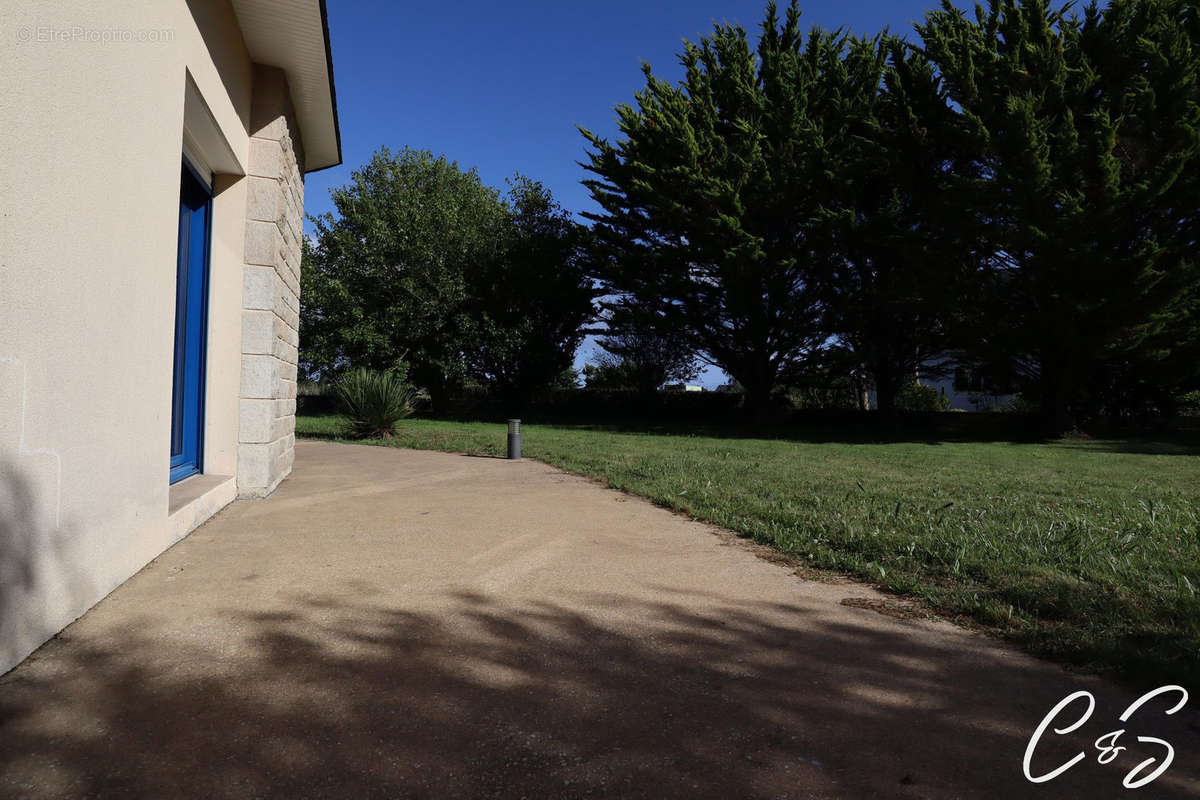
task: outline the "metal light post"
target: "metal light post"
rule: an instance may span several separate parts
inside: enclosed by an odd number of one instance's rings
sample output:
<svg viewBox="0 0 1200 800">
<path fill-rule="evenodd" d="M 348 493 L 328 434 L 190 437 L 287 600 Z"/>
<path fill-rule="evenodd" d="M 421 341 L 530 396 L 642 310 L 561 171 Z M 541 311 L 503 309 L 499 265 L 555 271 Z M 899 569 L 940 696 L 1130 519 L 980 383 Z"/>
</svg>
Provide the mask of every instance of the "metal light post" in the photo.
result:
<svg viewBox="0 0 1200 800">
<path fill-rule="evenodd" d="M 517 460 L 521 458 L 521 444 L 520 423 L 520 419 L 507 419 L 508 428 L 507 445 L 507 458 L 511 460 Z"/>
</svg>

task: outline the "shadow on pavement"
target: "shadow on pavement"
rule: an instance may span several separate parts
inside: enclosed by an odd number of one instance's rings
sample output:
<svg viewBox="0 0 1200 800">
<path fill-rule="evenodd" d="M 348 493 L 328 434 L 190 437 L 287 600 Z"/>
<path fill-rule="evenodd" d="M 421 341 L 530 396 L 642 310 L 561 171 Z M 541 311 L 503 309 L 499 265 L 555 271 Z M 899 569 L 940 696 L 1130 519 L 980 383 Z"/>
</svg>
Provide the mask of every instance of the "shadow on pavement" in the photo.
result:
<svg viewBox="0 0 1200 800">
<path fill-rule="evenodd" d="M 777 621 L 804 609 L 727 601 L 698 615 L 682 593 L 652 604 L 598 596 L 591 603 L 620 608 L 619 626 L 546 602 L 501 606 L 481 593 L 449 592 L 437 614 L 377 605 L 365 590 L 353 605 L 321 596 L 297 597 L 286 613 L 222 609 L 223 624 L 247 635 L 227 648 L 189 647 L 148 637 L 132 619 L 116 651 L 72 640 L 70 630 L 0 681 L 0 796 L 177 797 L 1071 797 L 1120 795 L 1122 777 L 1138 760 L 1137 734 L 1175 739 L 1177 766 L 1147 792 L 1154 797 L 1187 796 L 1193 788 L 1197 736 L 1165 728 L 1164 702 L 1142 709 L 1122 744 L 1131 746 L 1113 765 L 1097 766 L 1091 741 L 1115 727 L 1123 702 L 1108 703 L 1099 689 L 1096 716 L 1073 737 L 1047 736 L 1034 767 L 1046 772 L 1085 749 L 1089 759 L 1059 779 L 1035 788 L 1021 777 L 1021 759 L 1027 741 L 1062 689 L 1029 690 L 1028 660 L 988 669 L 952 649 L 915 637 L 807 621 L 802 632 Z"/>
</svg>

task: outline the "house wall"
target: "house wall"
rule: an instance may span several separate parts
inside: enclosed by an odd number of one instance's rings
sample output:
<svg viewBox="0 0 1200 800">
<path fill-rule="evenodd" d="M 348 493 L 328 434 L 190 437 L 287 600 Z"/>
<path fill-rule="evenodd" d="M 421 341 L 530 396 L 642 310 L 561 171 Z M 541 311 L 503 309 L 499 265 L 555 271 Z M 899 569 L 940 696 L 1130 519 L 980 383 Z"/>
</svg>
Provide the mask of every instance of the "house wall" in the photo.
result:
<svg viewBox="0 0 1200 800">
<path fill-rule="evenodd" d="M 994 395 L 990 394 L 960 391 L 955 388 L 955 382 L 952 375 L 948 377 L 930 379 L 922 378 L 921 383 L 930 387 L 949 399 L 948 410 L 955 410 L 973 412 L 980 412 L 1006 408 L 1013 400 L 1015 395 Z"/>
<path fill-rule="evenodd" d="M 238 494 L 244 497 L 260 497 L 270 493 L 291 470 L 294 452 L 303 194 L 303 147 L 290 100 L 286 77 L 280 69 L 260 66 L 256 68 L 249 152 L 248 205 L 245 240 L 244 292 L 239 446 L 238 451 Z"/>
<path fill-rule="evenodd" d="M 8 669 L 234 497 L 240 471 L 248 493 L 266 493 L 290 467 L 291 399 L 294 395 L 294 294 L 282 293 L 270 310 L 284 325 L 272 328 L 271 355 L 279 364 L 279 379 L 263 398 L 247 390 L 248 338 L 243 336 L 245 309 L 258 310 L 247 279 L 247 263 L 257 265 L 253 225 L 264 223 L 273 146 L 278 150 L 277 202 L 293 202 L 281 216 L 298 248 L 300 182 L 286 152 L 289 124 L 256 113 L 279 85 L 255 88 L 255 71 L 228 0 L 57 0 L 53 3 L 0 3 L 0 76 L 0 313 L 0 672 Z M 180 163 L 188 76 L 203 97 L 204 115 L 230 155 L 214 182 L 203 477 L 168 486 Z M 272 401 L 269 440 L 260 443 L 247 420 L 242 398 Z M 293 292 L 299 263 L 289 239 L 281 258 L 268 265 Z M 251 444 L 279 450 L 263 476 L 252 459 Z"/>
</svg>

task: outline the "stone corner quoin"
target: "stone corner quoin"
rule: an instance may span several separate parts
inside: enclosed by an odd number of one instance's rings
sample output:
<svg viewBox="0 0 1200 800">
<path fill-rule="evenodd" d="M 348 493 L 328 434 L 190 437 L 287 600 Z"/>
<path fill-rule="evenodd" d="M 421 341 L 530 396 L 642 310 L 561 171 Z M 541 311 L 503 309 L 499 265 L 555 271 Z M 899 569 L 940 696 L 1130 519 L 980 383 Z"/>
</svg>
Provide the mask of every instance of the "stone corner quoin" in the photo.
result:
<svg viewBox="0 0 1200 800">
<path fill-rule="evenodd" d="M 242 359 L 239 400 L 238 489 L 239 497 L 262 497 L 270 494 L 292 470 L 294 456 L 303 194 L 303 147 L 283 72 L 269 67 L 257 67 L 249 151 L 242 315 Z"/>
</svg>

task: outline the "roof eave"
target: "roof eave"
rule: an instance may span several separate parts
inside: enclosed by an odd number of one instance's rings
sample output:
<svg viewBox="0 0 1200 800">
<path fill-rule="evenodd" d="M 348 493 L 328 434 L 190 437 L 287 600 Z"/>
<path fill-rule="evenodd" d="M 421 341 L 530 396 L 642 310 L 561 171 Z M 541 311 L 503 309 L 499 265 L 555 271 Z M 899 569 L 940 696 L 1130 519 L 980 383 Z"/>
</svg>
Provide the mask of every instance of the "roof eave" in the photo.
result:
<svg viewBox="0 0 1200 800">
<path fill-rule="evenodd" d="M 341 165 L 343 161 L 341 136 L 336 93 L 336 84 L 334 78 L 334 71 L 327 6 L 326 0 L 320 0 L 320 9 L 327 63 L 327 70 L 331 107 L 332 119 L 336 144 L 336 160 L 320 166 L 312 167 L 306 164 L 305 173 L 315 172 Z"/>
</svg>

